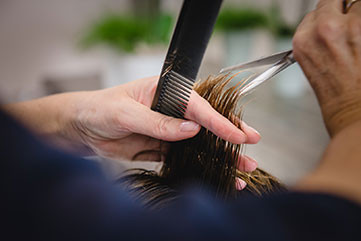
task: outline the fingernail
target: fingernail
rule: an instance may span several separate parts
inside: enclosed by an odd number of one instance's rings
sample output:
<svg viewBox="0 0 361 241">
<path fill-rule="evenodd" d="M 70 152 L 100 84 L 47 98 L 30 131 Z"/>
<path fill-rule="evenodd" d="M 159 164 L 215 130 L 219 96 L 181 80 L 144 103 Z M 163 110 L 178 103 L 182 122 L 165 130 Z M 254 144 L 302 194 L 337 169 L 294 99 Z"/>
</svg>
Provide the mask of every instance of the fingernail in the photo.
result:
<svg viewBox="0 0 361 241">
<path fill-rule="evenodd" d="M 246 186 L 247 185 L 246 182 L 239 178 L 236 178 L 236 183 L 235 185 L 237 190 L 243 190 Z"/>
<path fill-rule="evenodd" d="M 200 126 L 196 123 L 192 121 L 185 121 L 180 124 L 180 130 L 184 132 L 190 132 L 198 130 Z"/>
<path fill-rule="evenodd" d="M 244 131 L 253 132 L 260 136 L 261 137 L 260 133 L 256 130 L 245 123 L 243 123 L 242 126 L 242 128 Z"/>
</svg>

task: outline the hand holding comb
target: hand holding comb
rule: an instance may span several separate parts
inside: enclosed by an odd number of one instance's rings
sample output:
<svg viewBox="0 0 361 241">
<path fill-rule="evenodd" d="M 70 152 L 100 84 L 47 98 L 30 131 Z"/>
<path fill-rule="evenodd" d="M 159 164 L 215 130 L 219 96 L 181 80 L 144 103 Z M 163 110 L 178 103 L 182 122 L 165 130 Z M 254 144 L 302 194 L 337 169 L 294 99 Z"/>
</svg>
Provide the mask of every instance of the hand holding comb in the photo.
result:
<svg viewBox="0 0 361 241">
<path fill-rule="evenodd" d="M 186 110 L 192 88 L 195 81 L 207 46 L 211 35 L 221 6 L 222 0 L 184 0 L 182 8 L 172 38 L 164 64 L 162 70 L 152 105 L 152 110 L 159 112 L 166 115 L 178 118 L 183 118 Z"/>
</svg>

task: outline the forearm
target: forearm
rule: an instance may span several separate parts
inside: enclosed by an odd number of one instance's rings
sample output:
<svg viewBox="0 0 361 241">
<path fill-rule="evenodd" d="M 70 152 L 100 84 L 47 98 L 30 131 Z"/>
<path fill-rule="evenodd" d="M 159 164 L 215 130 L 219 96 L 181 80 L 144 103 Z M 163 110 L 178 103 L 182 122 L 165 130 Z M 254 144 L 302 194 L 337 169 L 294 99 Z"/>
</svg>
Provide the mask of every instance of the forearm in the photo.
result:
<svg viewBox="0 0 361 241">
<path fill-rule="evenodd" d="M 319 167 L 311 174 L 302 180 L 296 188 L 303 191 L 320 192 L 333 194 L 344 197 L 348 199 L 353 200 L 361 204 L 361 147 L 360 143 L 361 133 L 361 119 L 345 128 L 332 138 L 324 154 Z"/>
<path fill-rule="evenodd" d="M 340 0 L 320 0 L 316 9 L 307 15 L 299 26 L 293 40 L 293 48 L 295 58 L 302 68 L 317 96 L 326 126 L 331 136 L 331 140 L 325 152 L 319 167 L 310 175 L 300 182 L 297 188 L 308 191 L 326 192 L 352 199 L 361 204 L 361 147 L 360 143 L 361 135 L 361 69 L 357 66 L 361 66 L 361 47 L 360 43 L 361 35 L 361 20 L 360 16 L 361 4 L 355 4 L 347 14 L 343 13 L 342 5 Z"/>
<path fill-rule="evenodd" d="M 2 106 L 3 109 L 34 132 L 43 137 L 51 139 L 62 145 L 81 145 L 81 140 L 74 130 L 73 126 L 77 113 L 77 106 L 79 102 L 83 97 L 85 92 L 73 92 L 69 93 L 59 94 L 28 101 L 9 104 Z"/>
</svg>

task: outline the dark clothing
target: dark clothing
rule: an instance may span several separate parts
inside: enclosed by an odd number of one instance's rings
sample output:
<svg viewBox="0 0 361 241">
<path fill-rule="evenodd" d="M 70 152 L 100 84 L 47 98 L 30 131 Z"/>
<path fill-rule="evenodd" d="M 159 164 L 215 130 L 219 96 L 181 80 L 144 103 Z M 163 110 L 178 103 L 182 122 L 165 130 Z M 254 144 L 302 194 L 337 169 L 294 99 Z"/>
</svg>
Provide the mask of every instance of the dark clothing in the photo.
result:
<svg viewBox="0 0 361 241">
<path fill-rule="evenodd" d="M 361 209 L 359 205 L 333 196 L 315 194 L 289 193 L 268 196 L 264 198 L 245 197 L 231 203 L 222 203 L 197 190 L 190 190 L 179 202 L 160 212 L 148 212 L 130 198 L 126 192 L 114 186 L 105 178 L 100 169 L 95 163 L 63 153 L 48 146 L 36 138 L 25 129 L 3 113 L 0 113 L 1 134 L 0 139 L 1 167 L 1 239 L 17 240 L 22 237 L 26 240 L 97 240 L 101 241 L 112 240 L 195 240 L 199 241 L 222 240 L 339 240 L 361 240 Z"/>
</svg>

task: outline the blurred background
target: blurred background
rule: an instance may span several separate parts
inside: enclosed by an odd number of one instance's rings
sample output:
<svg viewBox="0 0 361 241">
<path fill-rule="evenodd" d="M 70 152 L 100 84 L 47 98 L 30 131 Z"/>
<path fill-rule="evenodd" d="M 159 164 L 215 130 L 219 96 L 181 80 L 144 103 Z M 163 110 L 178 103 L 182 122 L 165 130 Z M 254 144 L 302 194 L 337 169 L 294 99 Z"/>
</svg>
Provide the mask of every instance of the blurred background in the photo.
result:
<svg viewBox="0 0 361 241">
<path fill-rule="evenodd" d="M 0 98 L 2 102 L 13 102 L 27 100 L 65 91 L 92 90 L 118 85 L 135 79 L 159 74 L 173 28 L 182 4 L 182 0 L 0 0 Z M 246 153 L 258 160 L 260 166 L 288 184 L 292 184 L 315 167 L 328 141 L 328 135 L 322 123 L 322 118 L 315 98 L 299 66 L 295 65 L 276 78 L 258 89 L 252 95 L 245 109 L 244 119 L 252 126 L 259 130 L 263 137 L 259 145 L 246 147 Z M 210 74 L 217 74 L 222 67 L 292 48 L 292 36 L 297 25 L 305 14 L 316 6 L 316 0 L 225 0 L 219 17 L 215 31 L 210 42 L 198 77 L 203 80 Z M 125 168 L 136 165 L 132 163 L 103 160 L 104 166 L 115 175 Z M 151 163 L 143 163 L 139 165 L 151 168 L 158 167 Z"/>
</svg>

